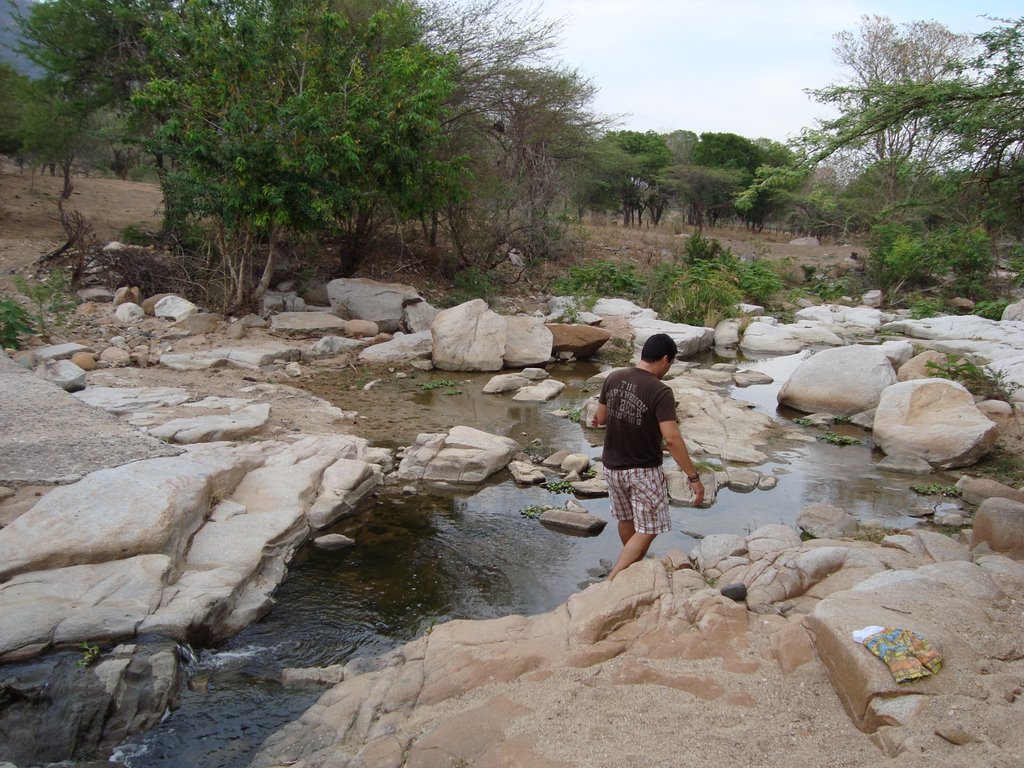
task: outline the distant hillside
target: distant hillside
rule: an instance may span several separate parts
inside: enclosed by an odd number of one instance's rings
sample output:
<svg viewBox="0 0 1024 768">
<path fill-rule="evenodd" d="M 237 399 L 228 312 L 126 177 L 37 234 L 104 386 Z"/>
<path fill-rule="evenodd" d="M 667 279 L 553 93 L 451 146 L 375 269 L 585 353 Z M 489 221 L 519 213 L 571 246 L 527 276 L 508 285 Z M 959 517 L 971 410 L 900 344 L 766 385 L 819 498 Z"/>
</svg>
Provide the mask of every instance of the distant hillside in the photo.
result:
<svg viewBox="0 0 1024 768">
<path fill-rule="evenodd" d="M 36 76 L 42 73 L 35 65 L 15 52 L 16 47 L 20 40 L 19 31 L 15 19 L 18 14 L 27 15 L 34 4 L 33 0 L 0 0 L 0 62 L 10 64 L 18 73 Z"/>
</svg>

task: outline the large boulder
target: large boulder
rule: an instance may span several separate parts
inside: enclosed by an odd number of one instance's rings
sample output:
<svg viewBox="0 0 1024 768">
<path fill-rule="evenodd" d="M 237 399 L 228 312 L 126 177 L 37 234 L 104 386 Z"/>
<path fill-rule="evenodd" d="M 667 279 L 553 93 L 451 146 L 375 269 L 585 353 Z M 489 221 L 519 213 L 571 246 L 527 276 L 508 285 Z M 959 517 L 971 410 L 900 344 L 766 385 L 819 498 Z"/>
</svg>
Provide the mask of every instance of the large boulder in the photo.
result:
<svg viewBox="0 0 1024 768">
<path fill-rule="evenodd" d="M 335 315 L 324 312 L 282 312 L 271 317 L 270 332 L 276 335 L 295 338 L 314 337 L 320 337 L 333 334 L 338 335 L 346 330 L 346 322 Z"/>
<path fill-rule="evenodd" d="M 486 478 L 507 466 L 520 448 L 519 444 L 510 438 L 498 436 L 465 426 L 455 426 L 447 433 L 419 434 L 414 445 L 408 449 L 396 473 L 397 478 L 402 481 L 422 481 L 441 484 L 475 484 L 483 482 Z"/>
<path fill-rule="evenodd" d="M 504 366 L 510 368 L 521 368 L 548 362 L 551 356 L 553 340 L 553 335 L 540 318 L 527 316 L 511 316 L 505 318 L 507 331 L 504 358 Z"/>
<path fill-rule="evenodd" d="M 199 313 L 199 309 L 195 304 L 181 297 L 173 295 L 169 295 L 162 298 L 153 305 L 153 312 L 156 317 L 169 318 L 177 322 L 188 315 Z"/>
<path fill-rule="evenodd" d="M 433 347 L 432 334 L 428 331 L 406 334 L 398 333 L 389 341 L 367 347 L 360 352 L 358 356 L 359 362 L 367 364 L 381 364 L 404 363 L 430 358 Z"/>
<path fill-rule="evenodd" d="M 192 447 L 178 457 L 150 459 L 91 473 L 77 483 L 57 487 L 0 532 L 0 660 L 8 661 L 40 654 L 53 644 L 72 645 L 85 641 L 102 643 L 151 632 L 183 640 L 219 641 L 239 631 L 272 607 L 270 595 L 284 579 L 286 563 L 311 530 L 349 512 L 378 482 L 381 470 L 365 464 L 383 459 L 362 438 L 334 435 L 301 438 L 289 443 L 265 441 L 234 446 L 222 442 Z"/>
<path fill-rule="evenodd" d="M 572 324 L 548 323 L 546 327 L 553 334 L 551 354 L 557 357 L 571 357 L 577 359 L 586 359 L 592 356 L 611 338 L 611 334 L 606 330 L 588 325 Z"/>
<path fill-rule="evenodd" d="M 422 300 L 413 287 L 404 284 L 384 283 L 364 278 L 344 278 L 330 281 L 327 285 L 327 292 L 332 310 L 343 313 L 347 318 L 369 320 L 377 323 L 381 331 L 390 333 L 401 330 L 405 314 L 404 308 L 407 303 L 411 304 Z"/>
<path fill-rule="evenodd" d="M 960 733 L 982 732 L 999 716 L 989 708 L 974 706 L 994 693 L 981 691 L 990 676 L 978 671 L 999 669 L 1008 643 L 1019 642 L 1014 620 L 1007 617 L 1012 604 L 1002 586 L 1020 582 L 1021 572 L 1013 563 L 973 563 L 963 560 L 926 564 L 914 570 L 887 570 L 822 600 L 803 621 L 814 637 L 815 648 L 849 717 L 889 757 L 919 749 L 919 743 L 960 725 Z M 906 684 L 897 683 L 887 664 L 853 639 L 853 632 L 869 626 L 904 628 L 917 633 L 942 655 L 941 671 Z M 991 754 L 976 761 L 960 757 L 950 759 L 956 764 L 1000 765 L 1004 759 Z M 965 697 L 964 690 L 975 692 Z M 982 741 L 975 736 L 967 741 Z"/>
<path fill-rule="evenodd" d="M 1016 560 L 1024 560 L 1024 503 L 1009 499 L 994 497 L 982 501 L 975 515 L 971 548 L 977 548 L 979 544 L 985 543 L 994 551 L 1004 554 Z"/>
<path fill-rule="evenodd" d="M 506 319 L 491 311 L 483 300 L 476 299 L 438 313 L 431 325 L 433 365 L 438 369 L 453 371 L 495 371 L 502 369 L 507 341 L 507 326 Z"/>
<path fill-rule="evenodd" d="M 697 451 L 717 456 L 726 461 L 760 463 L 767 460 L 767 455 L 760 450 L 768 442 L 774 423 L 767 414 L 757 413 L 739 401 L 724 397 L 699 385 L 694 379 L 679 377 L 666 382 L 672 390 L 676 400 L 677 416 L 683 436 L 689 446 Z"/>
<path fill-rule="evenodd" d="M 826 412 L 838 415 L 850 415 L 871 409 L 877 405 L 883 390 L 896 382 L 895 370 L 885 350 L 879 347 L 854 345 L 820 351 L 802 362 L 779 391 L 778 403 L 808 413 Z"/>
<path fill-rule="evenodd" d="M 790 354 L 800 351 L 803 347 L 803 343 L 791 335 L 786 328 L 763 322 L 753 322 L 745 329 L 739 343 L 740 350 L 750 353 L 781 354 Z"/>
<path fill-rule="evenodd" d="M 918 456 L 937 469 L 947 469 L 973 464 L 992 449 L 997 437 L 998 427 L 978 410 L 969 391 L 959 383 L 941 379 L 917 379 L 893 384 L 882 392 L 873 423 L 873 438 L 877 446 L 887 454 L 899 452 Z"/>
<path fill-rule="evenodd" d="M 635 352 L 638 358 L 646 340 L 656 334 L 663 333 L 671 337 L 678 347 L 677 357 L 684 359 L 692 356 L 713 346 L 715 342 L 715 329 L 713 328 L 670 322 L 641 315 L 628 320 L 633 331 Z"/>
<path fill-rule="evenodd" d="M 838 538 L 852 534 L 857 528 L 857 520 L 852 514 L 838 507 L 822 503 L 816 503 L 803 508 L 797 518 L 797 524 L 803 531 L 816 538 Z"/>
<path fill-rule="evenodd" d="M 1023 300 L 1006 306 L 1001 316 L 1001 321 L 1024 321 L 1024 300 Z"/>
<path fill-rule="evenodd" d="M 82 667 L 82 652 L 55 653 L 31 662 L 4 665 L 0 670 L 0 689 L 5 691 L 2 728 L 3 740 L 0 744 L 0 765 L 11 766 L 13 761 L 20 765 L 80 764 L 85 755 L 107 755 L 130 736 L 156 726 L 177 702 L 181 677 L 180 663 L 174 642 L 156 641 L 142 644 L 126 644 L 104 651 L 96 663 Z"/>
</svg>

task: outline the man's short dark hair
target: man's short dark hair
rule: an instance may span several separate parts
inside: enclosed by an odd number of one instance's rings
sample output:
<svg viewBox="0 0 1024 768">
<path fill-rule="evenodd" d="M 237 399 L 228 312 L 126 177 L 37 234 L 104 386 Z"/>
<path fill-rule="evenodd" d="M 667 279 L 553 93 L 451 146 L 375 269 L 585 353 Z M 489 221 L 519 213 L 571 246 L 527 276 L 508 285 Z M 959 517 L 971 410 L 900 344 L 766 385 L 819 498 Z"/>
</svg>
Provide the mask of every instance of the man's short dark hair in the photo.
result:
<svg viewBox="0 0 1024 768">
<path fill-rule="evenodd" d="M 641 359 L 645 362 L 651 363 L 656 362 L 667 355 L 670 362 L 674 361 L 678 350 L 677 346 L 673 339 L 668 335 L 663 333 L 659 333 L 653 335 L 647 339 L 642 349 L 641 355 Z"/>
</svg>

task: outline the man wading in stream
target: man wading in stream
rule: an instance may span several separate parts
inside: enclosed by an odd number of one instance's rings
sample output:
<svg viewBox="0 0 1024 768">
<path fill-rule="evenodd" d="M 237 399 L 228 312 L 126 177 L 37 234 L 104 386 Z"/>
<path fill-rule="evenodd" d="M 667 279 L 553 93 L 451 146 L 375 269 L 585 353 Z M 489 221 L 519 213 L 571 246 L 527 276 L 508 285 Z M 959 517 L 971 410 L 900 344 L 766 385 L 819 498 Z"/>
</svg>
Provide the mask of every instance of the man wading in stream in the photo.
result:
<svg viewBox="0 0 1024 768">
<path fill-rule="evenodd" d="M 694 506 L 702 504 L 704 488 L 678 428 L 673 391 L 660 381 L 667 373 L 677 353 L 677 344 L 666 334 L 654 334 L 643 345 L 640 362 L 635 367 L 614 372 L 606 378 L 601 390 L 597 412 L 591 426 L 607 426 L 602 459 L 609 488 L 612 515 L 616 518 L 623 549 L 609 576 L 611 581 L 623 570 L 644 557 L 656 536 L 671 529 L 667 483 L 662 467 L 663 460 L 662 439 L 676 463 L 687 476 L 688 485 L 694 494 Z"/>
</svg>

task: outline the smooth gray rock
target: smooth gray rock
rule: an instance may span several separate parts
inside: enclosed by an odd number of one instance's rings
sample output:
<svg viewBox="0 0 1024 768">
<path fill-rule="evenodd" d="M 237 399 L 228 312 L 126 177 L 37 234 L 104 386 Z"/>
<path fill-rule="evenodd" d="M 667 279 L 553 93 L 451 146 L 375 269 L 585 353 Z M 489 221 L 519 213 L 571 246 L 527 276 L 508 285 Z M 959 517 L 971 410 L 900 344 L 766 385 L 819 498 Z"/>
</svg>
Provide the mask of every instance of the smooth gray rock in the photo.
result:
<svg viewBox="0 0 1024 768">
<path fill-rule="evenodd" d="M 186 390 L 174 387 L 114 387 L 92 386 L 85 390 L 74 395 L 82 402 L 115 414 L 125 414 L 183 404 L 191 398 Z"/>
<path fill-rule="evenodd" d="M 430 331 L 408 334 L 397 333 L 391 340 L 366 347 L 359 353 L 358 359 L 361 363 L 382 365 L 387 364 L 412 364 L 420 360 L 429 360 L 433 347 L 432 337 Z"/>
<path fill-rule="evenodd" d="M 854 533 L 857 528 L 857 520 L 853 515 L 842 509 L 828 504 L 816 503 L 803 508 L 797 518 L 797 525 L 803 530 L 815 538 L 840 538 Z"/>
<path fill-rule="evenodd" d="M 313 545 L 319 549 L 327 551 L 339 551 L 351 548 L 355 544 L 355 540 L 341 534 L 328 534 L 316 537 L 313 541 Z"/>
<path fill-rule="evenodd" d="M 68 392 L 75 392 L 84 389 L 86 385 L 86 372 L 70 361 L 61 359 L 62 360 L 47 360 L 41 363 L 34 371 L 38 377 Z"/>
<path fill-rule="evenodd" d="M 779 391 L 777 400 L 780 404 L 808 413 L 824 411 L 841 415 L 851 415 L 877 406 L 883 390 L 896 382 L 896 373 L 887 355 L 879 348 L 860 345 L 823 350 L 804 359 Z"/>
<path fill-rule="evenodd" d="M 1004 498 L 992 497 L 981 502 L 975 514 L 971 548 L 976 549 L 983 543 L 988 545 L 992 550 L 1006 555 L 1016 560 L 1024 560 L 1024 503 Z"/>
<path fill-rule="evenodd" d="M 199 313 L 199 308 L 193 303 L 179 296 L 171 295 L 165 296 L 155 303 L 153 311 L 155 316 L 161 318 L 169 318 L 175 321 L 179 321 L 188 315 Z"/>
<path fill-rule="evenodd" d="M 76 342 L 65 343 L 41 347 L 37 348 L 32 351 L 38 361 L 57 360 L 68 360 L 77 353 L 82 352 L 92 352 L 91 348 Z"/>
<path fill-rule="evenodd" d="M 335 332 L 343 332 L 346 327 L 346 321 L 332 314 L 320 312 L 286 312 L 274 315 L 271 319 L 270 332 L 276 335 L 294 338 L 300 338 L 329 335 Z"/>
<path fill-rule="evenodd" d="M 558 396 L 565 389 L 565 384 L 552 378 L 538 383 L 522 387 L 513 397 L 515 401 L 538 402 L 542 402 L 551 400 Z"/>
<path fill-rule="evenodd" d="M 431 326 L 432 343 L 432 360 L 436 369 L 454 371 L 496 371 L 502 369 L 507 340 L 507 325 L 505 319 L 490 310 L 484 300 L 476 299 L 438 313 Z"/>
<path fill-rule="evenodd" d="M 978 410 L 970 393 L 961 384 L 943 379 L 916 379 L 894 384 L 883 391 L 873 422 L 873 437 L 879 448 L 888 454 L 898 453 L 918 456 L 937 469 L 948 469 L 973 464 L 991 449 L 998 435 L 998 427 Z"/>
<path fill-rule="evenodd" d="M 347 318 L 369 320 L 377 323 L 381 331 L 388 333 L 404 330 L 405 306 L 421 300 L 420 296 L 412 286 L 394 283 L 384 283 L 364 278 L 345 278 L 330 281 L 327 285 L 327 292 L 332 310 L 336 311 L 341 310 Z"/>
<path fill-rule="evenodd" d="M 227 414 L 219 414 L 186 418 L 173 419 L 148 430 L 153 435 L 177 444 L 189 444 L 229 440 L 237 440 L 259 434 L 269 421 L 272 406 L 266 403 L 247 406 Z"/>
<path fill-rule="evenodd" d="M 540 522 L 546 526 L 558 529 L 564 529 L 590 535 L 597 535 L 605 528 L 607 521 L 592 514 L 566 510 L 567 509 L 550 509 L 543 512 L 539 518 Z"/>
<path fill-rule="evenodd" d="M 505 316 L 506 332 L 506 341 L 503 359 L 504 367 L 520 368 L 545 363 L 551 358 L 553 335 L 540 318 L 524 316 Z"/>
<path fill-rule="evenodd" d="M 479 484 L 492 474 L 506 467 L 520 448 L 514 440 L 494 435 L 465 426 L 455 426 L 448 433 L 431 434 L 423 433 L 419 435 L 402 460 L 397 471 L 397 479 L 402 482 L 423 481 L 430 483 Z"/>
</svg>

